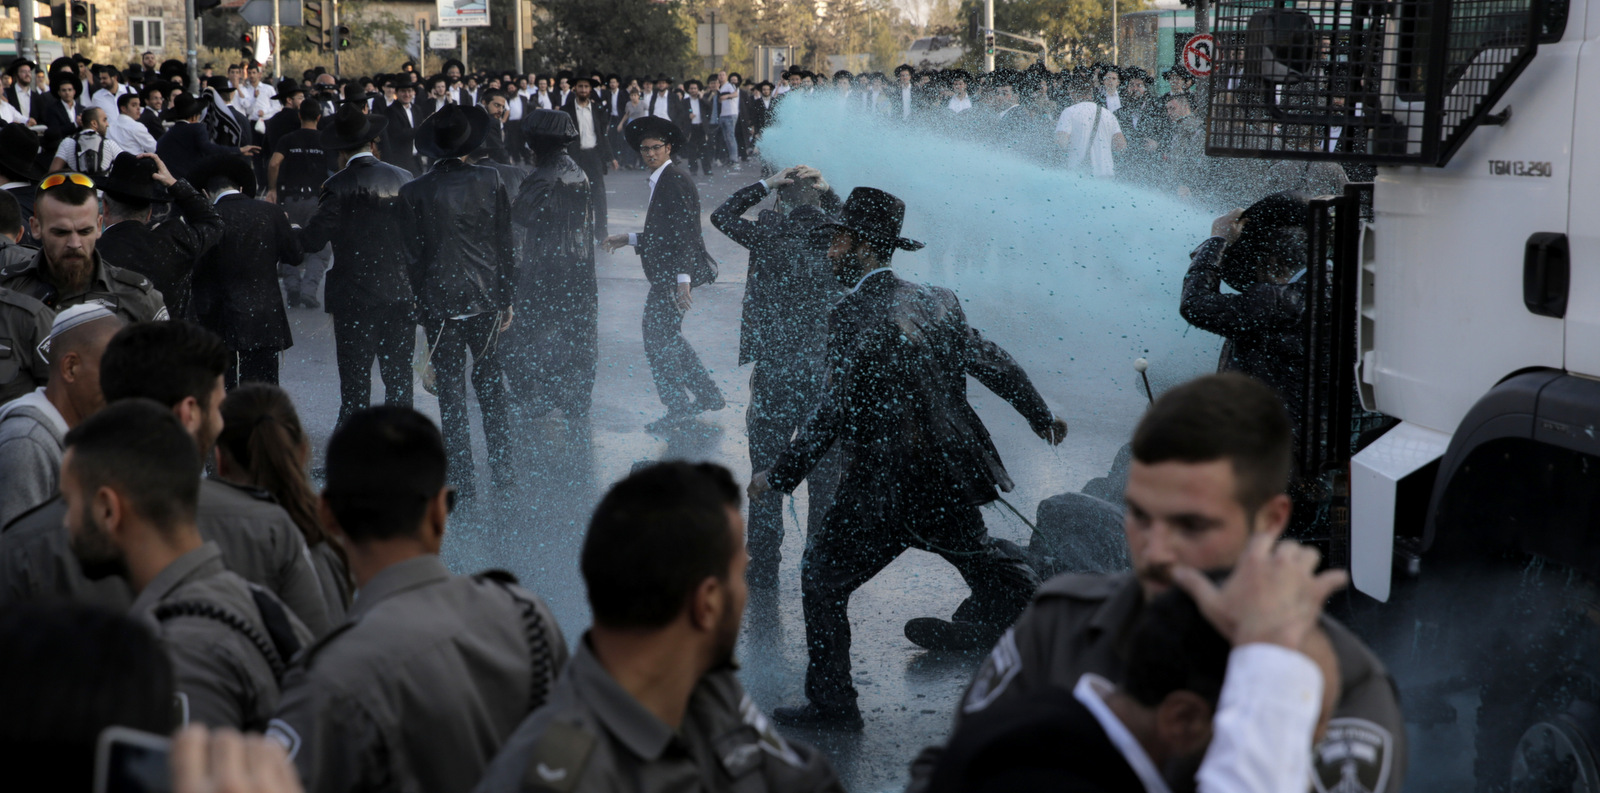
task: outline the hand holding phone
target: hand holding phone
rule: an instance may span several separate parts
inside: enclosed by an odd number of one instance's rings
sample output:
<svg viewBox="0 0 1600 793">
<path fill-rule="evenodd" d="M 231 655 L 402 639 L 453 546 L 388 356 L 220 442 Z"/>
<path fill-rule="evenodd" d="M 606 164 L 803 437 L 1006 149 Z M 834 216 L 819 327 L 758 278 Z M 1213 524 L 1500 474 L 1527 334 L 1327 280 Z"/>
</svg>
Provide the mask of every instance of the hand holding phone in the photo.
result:
<svg viewBox="0 0 1600 793">
<path fill-rule="evenodd" d="M 102 731 L 97 741 L 94 783 L 94 793 L 171 793 L 172 787 L 169 766 L 170 738 L 124 727 L 114 726 Z"/>
</svg>

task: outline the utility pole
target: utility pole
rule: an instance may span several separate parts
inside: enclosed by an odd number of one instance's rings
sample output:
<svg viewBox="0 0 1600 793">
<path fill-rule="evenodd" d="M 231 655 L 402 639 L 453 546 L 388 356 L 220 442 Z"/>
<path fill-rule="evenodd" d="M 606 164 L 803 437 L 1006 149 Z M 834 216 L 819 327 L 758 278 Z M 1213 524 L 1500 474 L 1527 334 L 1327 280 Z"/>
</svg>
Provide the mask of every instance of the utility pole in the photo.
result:
<svg viewBox="0 0 1600 793">
<path fill-rule="evenodd" d="M 1113 38 L 1113 56 L 1112 65 L 1120 65 L 1119 48 L 1120 19 L 1118 12 L 1118 4 L 1117 0 L 1112 0 L 1113 4 L 1112 26 Z"/>
<path fill-rule="evenodd" d="M 198 86 L 199 66 L 197 52 L 197 36 L 195 4 L 194 0 L 185 0 L 185 38 L 186 60 L 188 72 L 188 84 L 185 89 L 198 96 L 199 94 Z"/>
<path fill-rule="evenodd" d="M 340 20 L 337 0 L 327 0 L 332 12 L 331 33 L 333 55 L 334 75 L 336 79 L 341 78 L 340 63 Z"/>
<path fill-rule="evenodd" d="M 462 77 L 464 81 L 466 75 L 470 70 L 469 66 L 468 33 L 471 28 L 463 26 L 460 30 L 460 47 L 462 66 Z"/>
<path fill-rule="evenodd" d="M 524 66 L 525 33 L 524 26 L 524 9 L 528 0 L 514 0 L 515 7 L 515 20 L 514 37 L 516 73 L 519 77 L 525 75 Z"/>
<path fill-rule="evenodd" d="M 994 31 L 994 0 L 984 0 L 984 19 L 983 23 L 985 38 L 984 72 L 993 72 L 995 68 Z"/>
<path fill-rule="evenodd" d="M 272 58 L 274 69 L 273 74 L 275 82 L 281 81 L 281 52 L 279 44 L 281 37 L 281 26 L 280 5 L 283 0 L 273 0 L 272 45 Z"/>
<path fill-rule="evenodd" d="M 1194 31 L 1196 35 L 1202 34 L 1206 34 L 1210 32 L 1209 8 L 1210 3 L 1209 0 L 1195 0 L 1193 11 L 1194 17 Z"/>
<path fill-rule="evenodd" d="M 19 5 L 19 27 L 16 39 L 18 57 L 38 61 L 33 31 L 34 25 L 34 0 L 20 0 Z"/>
</svg>

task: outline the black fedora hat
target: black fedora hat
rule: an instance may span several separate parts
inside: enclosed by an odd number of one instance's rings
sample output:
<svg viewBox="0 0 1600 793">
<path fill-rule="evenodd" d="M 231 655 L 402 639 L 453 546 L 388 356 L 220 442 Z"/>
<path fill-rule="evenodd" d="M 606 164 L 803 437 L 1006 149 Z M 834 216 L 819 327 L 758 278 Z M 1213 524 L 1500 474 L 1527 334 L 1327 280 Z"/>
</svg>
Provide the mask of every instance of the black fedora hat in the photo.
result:
<svg viewBox="0 0 1600 793">
<path fill-rule="evenodd" d="M 107 175 L 97 179 L 96 184 L 106 195 L 125 204 L 140 205 L 170 201 L 170 195 L 165 187 L 156 182 L 154 177 L 158 170 L 155 159 L 123 152 L 114 159 Z"/>
<path fill-rule="evenodd" d="M 5 69 L 5 74 L 15 77 L 18 71 L 25 65 L 34 71 L 38 71 L 38 67 L 36 63 L 26 58 L 18 58 L 8 63 Z"/>
<path fill-rule="evenodd" d="M 360 104 L 342 104 L 332 117 L 331 122 L 319 126 L 321 130 L 321 143 L 325 149 L 338 150 L 346 150 L 360 147 L 380 136 L 386 128 L 388 121 L 386 117 L 362 112 Z M 420 149 L 422 142 L 420 136 L 417 140 Z"/>
<path fill-rule="evenodd" d="M 640 148 L 642 141 L 648 138 L 655 138 L 669 145 L 675 150 L 681 146 L 683 138 L 682 130 L 674 122 L 655 116 L 644 116 L 629 122 L 624 129 L 624 134 L 629 145 L 636 150 Z"/>
<path fill-rule="evenodd" d="M 191 94 L 184 92 L 176 92 L 167 100 L 168 108 L 161 113 L 161 119 L 167 121 L 184 121 L 194 116 L 204 108 L 203 104 Z"/>
<path fill-rule="evenodd" d="M 479 148 L 487 131 L 489 116 L 481 106 L 462 107 L 455 104 L 448 104 L 416 126 L 414 141 L 419 152 L 435 159 L 454 158 L 469 155 Z"/>
<path fill-rule="evenodd" d="M 579 134 L 572 117 L 563 111 L 538 109 L 525 113 L 521 121 L 523 138 L 532 147 L 536 149 L 552 146 L 563 146 L 579 138 Z"/>
<path fill-rule="evenodd" d="M 924 247 L 923 243 L 899 236 L 904 219 L 905 205 L 903 201 L 880 189 L 868 187 L 858 187 L 853 189 L 835 220 L 824 225 L 825 228 L 848 231 L 861 238 L 892 246 L 901 250 L 914 251 Z"/>
<path fill-rule="evenodd" d="M 208 185 L 212 179 L 219 176 L 238 186 L 241 192 L 252 198 L 256 197 L 257 185 L 253 167 L 248 159 L 241 154 L 213 155 L 203 161 L 190 173 L 189 180 L 193 185 L 202 189 L 210 189 Z"/>
<path fill-rule="evenodd" d="M 34 161 L 41 146 L 38 134 L 23 123 L 11 123 L 0 126 L 0 168 L 7 174 L 29 181 L 37 180 L 42 176 Z"/>
</svg>

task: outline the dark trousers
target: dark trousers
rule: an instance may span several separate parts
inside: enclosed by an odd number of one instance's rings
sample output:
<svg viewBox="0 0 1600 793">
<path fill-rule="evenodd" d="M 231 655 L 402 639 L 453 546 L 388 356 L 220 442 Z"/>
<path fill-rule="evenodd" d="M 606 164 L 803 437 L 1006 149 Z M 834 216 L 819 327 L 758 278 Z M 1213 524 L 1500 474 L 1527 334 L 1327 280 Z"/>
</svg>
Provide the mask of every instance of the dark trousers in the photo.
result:
<svg viewBox="0 0 1600 793">
<path fill-rule="evenodd" d="M 595 240 L 602 241 L 607 235 L 607 200 L 605 188 L 605 171 L 608 158 L 603 138 L 594 148 L 578 150 L 574 158 L 589 179 L 592 199 L 595 211 Z"/>
<path fill-rule="evenodd" d="M 414 320 L 410 306 L 394 305 L 333 314 L 333 323 L 341 398 L 339 423 L 358 410 L 368 407 L 371 402 L 371 369 L 376 356 L 385 392 L 385 404 L 409 407 L 413 404 L 412 389 L 413 377 L 412 362 L 416 344 Z"/>
<path fill-rule="evenodd" d="M 645 304 L 642 321 L 643 345 L 659 397 L 670 412 L 684 412 L 689 408 L 691 393 L 697 401 L 717 403 L 722 399 L 721 393 L 691 346 L 681 333 L 682 315 L 676 305 L 676 286 L 651 285 Z"/>
<path fill-rule="evenodd" d="M 815 405 L 822 391 L 822 366 L 799 359 L 794 361 L 756 361 L 750 379 L 751 396 L 746 415 L 749 451 L 753 472 L 770 469 Z M 749 503 L 747 527 L 747 547 L 750 560 L 750 578 L 769 578 L 776 576 L 781 557 L 780 549 L 785 534 L 782 511 L 784 495 L 770 490 Z M 835 455 L 830 453 L 807 476 L 808 495 L 807 534 L 817 533 L 828 508 L 837 476 Z"/>
<path fill-rule="evenodd" d="M 691 172 L 696 172 L 697 167 L 699 173 L 710 175 L 711 171 L 713 148 L 707 134 L 708 124 L 703 123 L 698 125 L 689 125 L 685 153 L 685 158 Z"/>
<path fill-rule="evenodd" d="M 441 428 L 448 457 L 447 479 L 462 497 L 475 496 L 476 484 L 466 393 L 467 357 L 471 355 L 473 388 L 481 411 L 493 480 L 497 487 L 509 484 L 510 432 L 506 396 L 499 357 L 499 315 L 493 311 L 462 319 L 426 319 L 425 326 L 431 350 L 429 361 L 434 371 L 436 392 L 440 407 Z"/>
<path fill-rule="evenodd" d="M 228 368 L 225 374 L 225 388 L 231 390 L 241 383 L 252 382 L 264 383 L 275 385 L 279 385 L 279 369 L 278 350 L 252 350 L 237 352 L 230 356 Z"/>
<path fill-rule="evenodd" d="M 962 504 L 930 488 L 911 486 L 866 489 L 846 481 L 819 532 L 809 537 L 802 562 L 802 601 L 809 655 L 805 689 L 808 699 L 823 706 L 852 707 L 857 696 L 850 673 L 850 629 L 848 603 L 850 595 L 910 547 L 936 553 L 956 567 L 973 594 L 957 613 L 965 620 L 999 626 L 1010 625 L 1026 607 L 1040 582 L 1015 545 L 988 537 L 978 506 Z"/>
</svg>

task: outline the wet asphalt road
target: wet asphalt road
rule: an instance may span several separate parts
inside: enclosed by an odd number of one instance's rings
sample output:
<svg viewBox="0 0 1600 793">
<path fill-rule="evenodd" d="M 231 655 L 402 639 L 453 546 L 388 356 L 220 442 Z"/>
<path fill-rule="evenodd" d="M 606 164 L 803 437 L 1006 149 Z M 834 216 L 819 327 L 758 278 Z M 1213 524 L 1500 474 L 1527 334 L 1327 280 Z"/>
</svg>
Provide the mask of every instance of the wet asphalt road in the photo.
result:
<svg viewBox="0 0 1600 793">
<path fill-rule="evenodd" d="M 674 458 L 713 461 L 729 467 L 743 483 L 751 475 L 743 430 L 749 369 L 736 366 L 746 253 L 705 223 L 707 247 L 722 264 L 720 281 L 695 292 L 696 304 L 684 322 L 686 334 L 727 396 L 729 406 L 663 438 L 646 432 L 643 426 L 664 412 L 656 397 L 643 352 L 639 323 L 647 285 L 631 248 L 600 257 L 600 361 L 590 437 L 576 436 L 559 416 L 523 422 L 517 428 L 521 475 L 515 491 L 487 496 L 453 516 L 445 545 L 445 560 L 459 573 L 495 567 L 509 570 L 552 605 L 569 642 L 575 642 L 590 621 L 577 559 L 589 512 L 605 488 L 641 461 Z M 852 792 L 902 789 L 910 760 L 925 745 L 943 739 L 952 709 L 980 657 L 924 652 L 903 637 L 904 621 L 921 616 L 947 617 L 968 594 L 956 571 L 934 555 L 910 550 L 854 595 L 851 604 L 854 670 L 867 729 L 860 734 L 798 731 L 788 734 L 824 748 Z M 1007 499 L 1032 520 L 1039 500 L 1102 476 L 1142 410 L 1142 395 L 1093 383 L 1071 383 L 1035 372 L 1035 383 L 1055 410 L 1071 422 L 1071 435 L 1058 450 L 1043 444 L 1010 407 L 972 381 L 972 397 L 1017 485 Z M 804 486 L 787 508 L 781 584 L 775 593 L 752 592 L 739 652 L 744 683 L 762 710 L 801 702 L 805 663 L 798 572 L 806 507 Z M 295 345 L 284 355 L 282 381 L 295 399 L 319 451 L 332 428 L 339 403 L 330 318 L 322 310 L 290 309 Z M 645 173 L 629 170 L 607 178 L 612 234 L 642 229 L 647 193 Z M 1026 318 L 972 314 L 969 319 L 989 337 L 1026 360 L 1031 338 Z M 754 165 L 698 181 L 706 216 L 735 190 L 760 178 Z M 991 534 L 1026 545 L 1030 531 L 1017 518 L 996 508 L 984 510 Z M 491 493 L 478 416 L 472 411 L 481 493 Z M 437 419 L 437 402 L 417 385 L 417 408 Z M 382 384 L 374 377 L 374 399 L 381 399 Z"/>
</svg>

